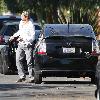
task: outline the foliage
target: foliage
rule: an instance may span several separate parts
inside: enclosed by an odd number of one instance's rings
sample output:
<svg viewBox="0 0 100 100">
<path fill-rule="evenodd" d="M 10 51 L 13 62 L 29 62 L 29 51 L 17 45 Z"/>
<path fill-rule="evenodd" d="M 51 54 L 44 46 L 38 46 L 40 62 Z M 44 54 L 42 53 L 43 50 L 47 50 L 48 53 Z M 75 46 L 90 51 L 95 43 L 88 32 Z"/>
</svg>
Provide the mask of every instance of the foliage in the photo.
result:
<svg viewBox="0 0 100 100">
<path fill-rule="evenodd" d="M 46 23 L 69 23 L 67 22 L 72 23 L 84 23 L 88 24 L 87 23 L 92 25 L 95 31 L 97 32 L 98 29 L 97 24 L 97 17 L 96 13 L 98 9 L 96 8 L 100 6 L 100 4 L 99 0 L 0 0 L 3 1 L 6 3 L 8 10 L 9 10 L 14 13 L 20 13 L 24 10 L 29 10 L 31 14 L 32 15 L 37 17 L 36 20 L 39 19 L 37 20 L 43 24 Z"/>
</svg>

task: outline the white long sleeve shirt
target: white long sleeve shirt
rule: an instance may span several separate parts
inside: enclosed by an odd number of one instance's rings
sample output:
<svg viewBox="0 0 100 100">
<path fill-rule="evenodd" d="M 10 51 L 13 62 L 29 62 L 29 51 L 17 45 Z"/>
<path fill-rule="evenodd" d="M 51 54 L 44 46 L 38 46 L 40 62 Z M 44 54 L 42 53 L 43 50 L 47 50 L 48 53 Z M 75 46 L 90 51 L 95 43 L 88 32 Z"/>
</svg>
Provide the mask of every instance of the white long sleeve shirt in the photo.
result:
<svg viewBox="0 0 100 100">
<path fill-rule="evenodd" d="M 18 43 L 28 44 L 31 44 L 35 39 L 35 28 L 33 22 L 34 21 L 29 20 L 26 24 L 22 22 L 24 21 L 21 20 L 19 25 L 19 29 L 18 32 L 16 32 L 13 36 L 13 37 L 17 37 L 18 36 L 24 40 L 21 42 Z"/>
</svg>

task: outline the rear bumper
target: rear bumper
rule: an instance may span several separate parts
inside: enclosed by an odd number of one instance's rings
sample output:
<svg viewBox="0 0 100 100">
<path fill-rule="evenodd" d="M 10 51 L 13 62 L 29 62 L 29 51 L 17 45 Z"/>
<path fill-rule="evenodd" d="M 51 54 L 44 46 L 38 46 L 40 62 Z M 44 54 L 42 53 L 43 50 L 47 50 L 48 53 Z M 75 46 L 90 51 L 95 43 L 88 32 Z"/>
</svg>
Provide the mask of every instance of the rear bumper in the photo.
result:
<svg viewBox="0 0 100 100">
<path fill-rule="evenodd" d="M 98 60 L 98 57 L 96 56 L 92 56 L 89 58 L 53 58 L 46 55 L 41 55 L 43 56 L 36 56 L 35 59 L 37 64 L 38 62 L 39 67 L 40 65 L 41 70 L 45 70 L 44 71 L 46 70 L 51 71 L 49 70 L 54 71 L 62 71 L 60 70 L 64 71 L 66 70 L 67 71 L 92 71 L 90 70 L 95 71 Z"/>
</svg>

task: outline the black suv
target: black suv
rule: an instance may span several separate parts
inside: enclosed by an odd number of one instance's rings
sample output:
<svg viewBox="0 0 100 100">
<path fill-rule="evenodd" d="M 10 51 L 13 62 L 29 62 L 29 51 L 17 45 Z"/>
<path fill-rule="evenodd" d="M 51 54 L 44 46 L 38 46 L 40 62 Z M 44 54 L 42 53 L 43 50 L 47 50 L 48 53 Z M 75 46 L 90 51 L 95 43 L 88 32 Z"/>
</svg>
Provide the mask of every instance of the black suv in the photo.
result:
<svg viewBox="0 0 100 100">
<path fill-rule="evenodd" d="M 34 79 L 35 83 L 41 83 L 42 81 L 42 77 L 59 76 L 59 77 L 63 76 L 70 77 L 86 77 L 86 76 L 91 78 L 91 81 L 94 81 L 95 77 L 96 70 L 96 66 L 98 61 L 98 57 L 99 49 L 96 39 L 96 38 L 91 25 L 87 24 L 46 24 L 43 29 L 40 35 L 39 41 L 37 43 L 35 48 L 34 63 L 34 70 L 35 74 Z"/>
</svg>

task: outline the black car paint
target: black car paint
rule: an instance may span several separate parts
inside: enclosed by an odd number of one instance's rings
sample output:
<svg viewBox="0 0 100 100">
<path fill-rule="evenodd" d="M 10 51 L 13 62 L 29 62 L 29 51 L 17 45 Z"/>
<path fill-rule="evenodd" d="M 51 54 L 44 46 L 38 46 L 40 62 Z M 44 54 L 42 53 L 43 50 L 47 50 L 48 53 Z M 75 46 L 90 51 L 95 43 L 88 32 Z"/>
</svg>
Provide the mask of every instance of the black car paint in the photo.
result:
<svg viewBox="0 0 100 100">
<path fill-rule="evenodd" d="M 96 42 L 95 34 L 94 33 L 91 26 L 87 24 L 70 24 L 68 29 L 68 24 L 46 24 L 42 32 L 43 38 L 39 40 L 40 44 L 37 43 L 36 45 L 36 49 L 34 57 L 35 61 L 34 59 L 35 66 L 34 66 L 36 78 L 35 82 L 38 83 L 38 82 L 41 83 L 39 80 L 40 77 L 40 81 L 42 77 L 53 76 L 58 76 L 75 77 L 86 76 L 91 77 L 95 75 L 97 62 L 98 62 L 98 56 L 94 55 L 91 55 L 93 46 L 92 41 Z M 46 45 L 46 54 L 38 54 L 39 46 L 43 43 L 47 44 Z M 75 48 L 75 53 L 63 53 L 63 48 Z"/>
</svg>

